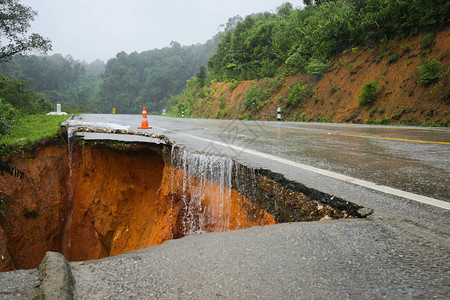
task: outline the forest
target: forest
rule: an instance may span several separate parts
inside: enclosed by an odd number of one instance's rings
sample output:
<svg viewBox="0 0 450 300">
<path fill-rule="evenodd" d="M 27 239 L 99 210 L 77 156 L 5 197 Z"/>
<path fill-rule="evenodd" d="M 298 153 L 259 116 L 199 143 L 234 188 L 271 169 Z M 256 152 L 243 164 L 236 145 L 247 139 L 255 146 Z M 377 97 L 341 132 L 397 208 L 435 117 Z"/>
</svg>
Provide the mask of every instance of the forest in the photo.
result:
<svg viewBox="0 0 450 300">
<path fill-rule="evenodd" d="M 73 112 L 80 112 L 84 111 L 99 112 L 97 102 L 98 102 L 97 95 L 105 65 L 102 61 L 97 60 L 90 64 L 80 62 L 75 60 L 71 56 L 65 57 L 59 54 L 55 54 L 51 56 L 21 55 L 15 55 L 12 59 L 1 64 L 0 75 L 3 78 L 9 77 L 21 81 L 30 89 L 40 94 L 48 101 L 52 103 L 62 103 L 66 110 Z M 2 97 L 6 98 L 5 93 Z"/>
<path fill-rule="evenodd" d="M 363 46 L 373 47 L 377 44 L 395 37 L 399 38 L 428 31 L 436 31 L 448 25 L 450 5 L 447 0 L 397 0 L 393 1 L 379 0 L 339 0 L 335 1 L 320 1 L 314 5 L 307 1 L 310 5 L 304 8 L 295 8 L 288 2 L 277 8 L 277 13 L 263 13 L 251 15 L 238 21 L 233 29 L 221 33 L 221 38 L 217 51 L 210 59 L 208 65 L 210 79 L 219 81 L 236 80 L 245 80 L 259 78 L 282 76 L 304 72 L 311 74 L 321 74 L 330 62 L 340 53 L 350 47 Z"/>
<path fill-rule="evenodd" d="M 97 60 L 89 64 L 56 54 L 51 56 L 21 55 L 15 55 L 12 59 L 1 64 L 0 77 L 18 79 L 31 90 L 41 94 L 48 101 L 52 103 L 62 103 L 65 110 L 69 112 L 110 112 L 114 106 L 118 113 L 139 113 L 145 105 L 152 113 L 159 113 L 170 96 L 180 93 L 186 84 L 186 80 L 195 75 L 201 65 L 206 65 L 209 57 L 213 54 L 218 41 L 216 37 L 203 44 L 188 46 L 182 46 L 176 42 L 172 42 L 170 46 L 162 49 L 151 50 L 140 53 L 135 52 L 128 54 L 121 52 L 106 63 Z M 0 87 L 0 97 L 6 98 L 5 88 Z"/>
<path fill-rule="evenodd" d="M 142 111 L 142 107 L 146 105 L 148 112 L 160 114 L 170 97 L 179 94 L 185 86 L 187 80 L 196 75 L 201 65 L 206 65 L 209 58 L 214 52 L 218 41 L 216 37 L 203 44 L 188 46 L 182 46 L 176 42 L 172 42 L 170 47 L 146 51 L 139 54 L 135 52 L 128 55 L 123 52 L 118 53 L 115 58 L 109 60 L 106 65 L 99 89 L 98 99 L 104 108 L 101 112 L 109 112 L 112 107 L 116 108 L 118 113 L 138 113 Z"/>
</svg>

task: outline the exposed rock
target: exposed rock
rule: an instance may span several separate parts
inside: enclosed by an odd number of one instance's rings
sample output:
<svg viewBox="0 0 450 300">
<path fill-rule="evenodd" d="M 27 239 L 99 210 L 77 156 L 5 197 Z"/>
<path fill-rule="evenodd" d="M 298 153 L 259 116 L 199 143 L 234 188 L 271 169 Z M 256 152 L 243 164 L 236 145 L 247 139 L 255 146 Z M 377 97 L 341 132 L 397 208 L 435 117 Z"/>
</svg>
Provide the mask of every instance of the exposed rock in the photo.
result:
<svg viewBox="0 0 450 300">
<path fill-rule="evenodd" d="M 70 265 L 62 254 L 55 252 L 47 252 L 38 269 L 39 271 L 39 279 L 41 282 L 38 293 L 35 299 L 58 300 L 68 300 L 74 298 L 74 290 L 75 282 L 71 270 Z"/>
<path fill-rule="evenodd" d="M 360 217 L 364 218 L 372 214 L 373 212 L 373 210 L 369 208 L 363 207 L 364 208 L 360 208 L 357 212 L 359 216 Z"/>
</svg>

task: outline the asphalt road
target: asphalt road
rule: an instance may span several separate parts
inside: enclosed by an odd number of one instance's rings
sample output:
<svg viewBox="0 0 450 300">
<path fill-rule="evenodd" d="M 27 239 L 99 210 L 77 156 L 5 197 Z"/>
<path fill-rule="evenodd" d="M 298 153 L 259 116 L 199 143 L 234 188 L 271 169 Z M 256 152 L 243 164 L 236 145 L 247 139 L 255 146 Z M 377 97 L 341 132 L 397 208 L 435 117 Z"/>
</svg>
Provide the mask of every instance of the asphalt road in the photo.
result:
<svg viewBox="0 0 450 300">
<path fill-rule="evenodd" d="M 402 220 L 427 231 L 431 234 L 438 233 L 440 239 L 447 240 L 450 235 L 450 130 L 446 128 L 430 128 L 311 123 L 241 121 L 176 118 L 149 116 L 148 121 L 152 129 L 140 130 L 142 116 L 134 115 L 95 115 L 91 114 L 78 117 L 83 122 L 105 122 L 129 126 L 129 130 L 162 133 L 167 135 L 173 142 L 194 152 L 227 156 L 244 165 L 256 168 L 263 168 L 282 174 L 287 178 L 329 194 L 337 196 L 363 206 L 374 209 L 375 215 L 392 220 Z M 440 202 L 435 205 L 423 204 L 434 200 Z"/>
<path fill-rule="evenodd" d="M 450 130 L 446 128 L 427 128 L 314 123 L 236 121 L 172 118 L 149 116 L 149 124 L 154 128 L 146 131 L 164 133 L 177 143 L 187 146 L 198 152 L 229 156 L 236 160 L 240 160 L 244 154 L 240 149 L 228 149 L 206 141 L 193 138 L 193 136 L 260 152 L 303 164 L 409 192 L 450 202 Z M 131 115 L 81 115 L 82 119 L 88 121 L 110 122 L 130 126 L 130 130 L 141 131 L 137 127 L 141 125 L 141 116 Z"/>
<path fill-rule="evenodd" d="M 173 142 L 194 152 L 227 156 L 242 164 L 256 168 L 265 168 L 308 186 L 372 209 L 374 213 L 368 219 L 285 224 L 187 237 L 160 245 L 101 260 L 71 263 L 76 285 L 74 290 L 78 299 L 208 299 L 212 298 L 245 299 L 450 299 L 450 211 L 448 207 L 450 195 L 449 175 L 450 167 L 450 130 L 443 128 L 420 128 L 277 122 L 249 122 L 169 118 L 149 116 L 150 132 L 166 134 Z M 77 118 L 82 121 L 122 124 L 136 132 L 141 124 L 141 115 L 82 115 Z M 122 136 L 98 134 L 99 139 L 109 138 L 121 140 Z"/>
</svg>

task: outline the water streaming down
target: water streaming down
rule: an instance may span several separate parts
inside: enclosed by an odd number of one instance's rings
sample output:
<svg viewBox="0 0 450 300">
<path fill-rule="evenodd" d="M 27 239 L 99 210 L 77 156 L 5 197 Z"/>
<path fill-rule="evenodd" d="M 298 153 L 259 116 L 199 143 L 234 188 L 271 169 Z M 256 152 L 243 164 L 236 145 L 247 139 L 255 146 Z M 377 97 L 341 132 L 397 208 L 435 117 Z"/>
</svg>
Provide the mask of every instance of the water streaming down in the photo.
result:
<svg viewBox="0 0 450 300">
<path fill-rule="evenodd" d="M 68 126 L 67 130 L 68 140 L 68 159 L 69 177 L 67 182 L 67 186 L 68 210 L 65 217 L 64 222 L 62 237 L 61 251 L 69 260 L 69 252 L 71 245 L 70 233 L 70 229 L 72 221 L 73 213 L 73 197 L 74 193 L 73 174 L 73 153 L 74 143 L 73 138 L 76 128 Z"/>
<path fill-rule="evenodd" d="M 171 163 L 175 168 L 172 169 L 172 208 L 173 210 L 174 194 L 175 189 L 181 189 L 181 206 L 182 216 L 181 225 L 182 235 L 191 235 L 211 231 L 211 227 L 214 227 L 214 231 L 224 231 L 229 230 L 229 220 L 231 212 L 231 193 L 232 179 L 233 161 L 229 158 L 191 153 L 183 149 L 173 146 L 171 157 Z M 181 176 L 175 176 L 176 169 L 182 170 Z M 211 193 L 212 185 L 218 187 L 212 196 Z"/>
</svg>

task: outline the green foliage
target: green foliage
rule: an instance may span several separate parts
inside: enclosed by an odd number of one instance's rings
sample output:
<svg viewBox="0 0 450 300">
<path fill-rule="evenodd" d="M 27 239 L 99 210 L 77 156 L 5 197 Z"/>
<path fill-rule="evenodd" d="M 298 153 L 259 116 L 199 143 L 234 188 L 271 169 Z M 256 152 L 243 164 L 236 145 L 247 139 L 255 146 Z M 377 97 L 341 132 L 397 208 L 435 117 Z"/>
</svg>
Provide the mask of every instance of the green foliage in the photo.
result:
<svg viewBox="0 0 450 300">
<path fill-rule="evenodd" d="M 400 54 L 396 53 L 392 53 L 389 58 L 387 62 L 387 64 L 388 66 L 396 61 L 400 58 Z"/>
<path fill-rule="evenodd" d="M 306 67 L 306 71 L 308 74 L 315 75 L 321 77 L 323 76 L 326 71 L 328 67 L 328 64 L 326 64 L 317 59 L 311 59 L 307 66 Z"/>
<path fill-rule="evenodd" d="M 205 65 L 208 59 L 213 54 L 219 38 L 214 38 L 203 44 L 188 46 L 182 46 L 176 42 L 172 42 L 170 47 L 135 53 L 127 54 L 123 52 L 117 54 L 115 58 L 111 59 L 107 62 L 103 80 L 100 86 L 99 99 L 102 104 L 102 112 L 109 112 L 113 106 L 121 113 L 139 113 L 143 106 L 147 106 L 147 111 L 159 114 L 162 108 L 167 107 L 167 103 L 170 98 L 180 93 L 186 85 L 188 79 L 197 76 L 195 82 L 201 88 L 206 84 L 207 74 Z"/>
<path fill-rule="evenodd" d="M 49 112 L 51 108 L 51 103 L 45 100 L 44 99 L 43 95 L 37 93 L 30 89 L 26 81 L 17 79 L 13 79 L 6 77 L 0 76 L 0 98 L 7 103 L 11 104 L 15 109 L 22 113 L 29 114 L 37 114 Z"/>
<path fill-rule="evenodd" d="M 295 113 L 291 119 L 291 121 L 296 122 L 308 122 L 308 119 L 305 113 Z"/>
<path fill-rule="evenodd" d="M 434 44 L 435 34 L 432 32 L 430 32 L 423 36 L 423 37 L 420 42 L 421 48 L 423 50 L 429 49 Z"/>
<path fill-rule="evenodd" d="M 450 118 L 449 120 L 448 118 L 443 120 L 441 119 L 436 122 L 429 121 L 425 121 L 420 124 L 419 125 L 419 126 L 426 127 L 450 127 Z"/>
<path fill-rule="evenodd" d="M 257 111 L 264 106 L 271 95 L 269 92 L 256 83 L 252 83 L 252 87 L 248 90 L 243 103 L 246 108 L 255 111 Z"/>
<path fill-rule="evenodd" d="M 116 108 L 116 113 L 140 113 L 145 105 L 149 112 L 160 113 L 172 95 L 180 94 L 186 84 L 186 80 L 196 75 L 200 76 L 198 83 L 202 86 L 206 83 L 207 78 L 206 65 L 208 58 L 214 53 L 218 40 L 218 36 L 203 44 L 188 46 L 182 46 L 178 43 L 172 42 L 170 47 L 142 52 L 127 54 L 123 52 L 119 53 L 106 64 L 99 60 L 89 64 L 77 61 L 70 56 L 64 57 L 59 54 L 44 57 L 16 55 L 9 61 L 2 63 L 0 70 L 0 75 L 28 81 L 29 87 L 42 94 L 45 98 L 53 103 L 61 103 L 64 111 L 69 113 L 86 112 L 96 112 L 111 113 L 112 107 Z"/>
<path fill-rule="evenodd" d="M 285 99 L 284 98 L 284 103 L 288 104 L 289 105 L 297 105 L 299 104 L 307 98 L 311 91 L 311 89 L 310 85 L 304 84 L 300 81 L 297 83 L 291 88 L 289 96 Z"/>
<path fill-rule="evenodd" d="M 16 109 L 10 104 L 6 102 L 3 102 L 0 98 L 0 136 L 8 134 L 12 128 L 16 120 L 18 113 Z"/>
<path fill-rule="evenodd" d="M 60 135 L 60 126 L 67 118 L 67 116 L 58 116 L 36 115 L 25 115 L 27 116 L 20 117 L 7 135 L 0 135 L 0 157 L 11 149 L 26 145 L 40 140 L 47 139 Z"/>
<path fill-rule="evenodd" d="M 234 79 L 233 78 L 230 82 L 229 88 L 232 90 L 233 90 L 238 86 L 240 82 Z"/>
<path fill-rule="evenodd" d="M 219 99 L 219 109 L 224 109 L 227 101 L 226 97 L 222 96 Z"/>
<path fill-rule="evenodd" d="M 18 3 L 18 0 L 2 0 L 0 4 L 0 60 L 9 58 L 15 54 L 33 50 L 37 50 L 45 53 L 51 49 L 51 41 L 35 33 L 27 36 L 27 32 L 30 26 L 30 23 L 37 14 L 31 8 Z"/>
<path fill-rule="evenodd" d="M 275 79 L 265 78 L 262 82 L 252 83 L 251 88 L 247 92 L 245 96 L 243 104 L 246 108 L 256 112 L 262 108 L 267 102 L 274 92 L 279 89 L 282 85 L 281 81 Z"/>
<path fill-rule="evenodd" d="M 203 87 L 205 85 L 206 81 L 207 74 L 206 67 L 203 65 L 201 65 L 199 69 L 199 71 L 196 76 L 198 76 L 197 77 L 200 87 Z"/>
<path fill-rule="evenodd" d="M 331 123 L 332 121 L 330 117 L 322 115 L 320 112 L 313 120 L 315 122 L 327 123 Z"/>
<path fill-rule="evenodd" d="M 377 88 L 380 82 L 376 81 L 370 81 L 363 85 L 362 91 L 363 92 L 358 95 L 360 105 L 371 105 L 376 100 L 377 94 Z"/>
<path fill-rule="evenodd" d="M 389 124 L 390 120 L 390 118 L 385 115 L 385 116 L 373 122 L 373 124 L 378 125 L 384 125 Z"/>
<path fill-rule="evenodd" d="M 9 61 L 1 64 L 0 75 L 27 81 L 30 88 L 42 94 L 45 99 L 53 103 L 52 107 L 54 111 L 56 103 L 61 103 L 64 111 L 69 113 L 86 112 L 99 112 L 101 107 L 98 101 L 98 92 L 101 80 L 101 75 L 105 66 L 103 62 L 98 60 L 90 64 L 80 63 L 69 56 L 65 57 L 59 54 L 44 57 L 16 55 Z"/>
<path fill-rule="evenodd" d="M 230 116 L 230 112 L 229 109 L 218 109 L 216 113 L 215 118 L 218 119 L 226 118 Z"/>
<path fill-rule="evenodd" d="M 309 1 L 310 5 L 305 8 L 294 8 L 288 5 L 280 7 L 276 13 L 254 14 L 236 23 L 234 28 L 221 33 L 217 52 L 209 59 L 208 66 L 211 77 L 221 81 L 234 79 L 239 80 L 254 79 L 279 75 L 287 75 L 301 71 L 307 71 L 320 76 L 327 67 L 318 63 L 332 60 L 341 52 L 350 47 L 356 50 L 361 46 L 373 46 L 383 40 L 388 40 L 395 37 L 404 37 L 424 31 L 436 31 L 448 24 L 449 10 L 446 0 L 398 0 L 394 1 L 378 0 L 351 0 L 321 1 Z M 389 59 L 392 64 L 398 57 L 394 54 Z M 431 45 L 432 39 L 428 39 L 424 45 Z"/>
<path fill-rule="evenodd" d="M 312 5 L 318 6 L 324 3 L 330 2 L 334 2 L 338 0 L 303 0 L 303 3 L 307 6 L 314 6 Z"/>
<path fill-rule="evenodd" d="M 421 66 L 417 67 L 418 70 L 420 74 L 420 80 L 416 83 L 428 85 L 439 81 L 441 77 L 445 76 L 449 72 L 449 68 L 444 65 L 441 65 L 440 62 L 439 62 L 434 59 L 433 60 L 427 59 Z"/>
</svg>

